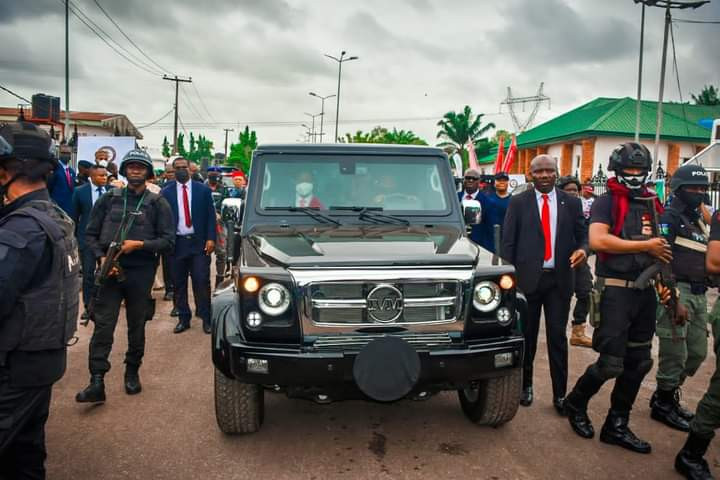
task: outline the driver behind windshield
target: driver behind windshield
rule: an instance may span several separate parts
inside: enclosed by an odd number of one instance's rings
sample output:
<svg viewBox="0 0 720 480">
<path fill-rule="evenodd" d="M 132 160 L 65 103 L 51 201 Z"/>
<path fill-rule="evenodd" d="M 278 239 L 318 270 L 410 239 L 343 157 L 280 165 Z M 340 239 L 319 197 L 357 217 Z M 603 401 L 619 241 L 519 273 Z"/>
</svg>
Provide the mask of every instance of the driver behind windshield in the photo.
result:
<svg viewBox="0 0 720 480">
<path fill-rule="evenodd" d="M 372 202 L 375 206 L 390 208 L 390 204 L 400 202 L 403 204 L 420 202 L 419 198 L 415 196 L 405 194 L 399 192 L 396 175 L 381 175 L 376 184 L 376 195 L 373 197 Z"/>
<path fill-rule="evenodd" d="M 317 196 L 314 195 L 314 177 L 310 172 L 304 171 L 298 174 L 295 181 L 295 188 L 296 192 L 294 205 L 297 207 L 308 207 L 312 208 L 325 209 L 324 205 L 320 201 Z"/>
</svg>

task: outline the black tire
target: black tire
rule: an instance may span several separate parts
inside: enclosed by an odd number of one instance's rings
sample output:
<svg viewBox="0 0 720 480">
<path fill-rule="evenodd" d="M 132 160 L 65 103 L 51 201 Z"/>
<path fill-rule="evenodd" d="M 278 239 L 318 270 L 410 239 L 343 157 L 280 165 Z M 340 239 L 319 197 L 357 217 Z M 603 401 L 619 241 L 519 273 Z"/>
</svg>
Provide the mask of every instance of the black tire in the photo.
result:
<svg viewBox="0 0 720 480">
<path fill-rule="evenodd" d="M 244 383 L 228 377 L 215 367 L 214 385 L 215 397 L 215 409 L 217 422 L 221 431 L 226 434 L 237 434 L 252 433 L 258 431 L 264 420 L 264 391 L 261 385 Z"/>
<path fill-rule="evenodd" d="M 521 393 L 521 368 L 515 368 L 510 374 L 506 376 L 479 381 L 477 389 L 458 390 L 458 396 L 463 411 L 467 418 L 478 425 L 499 426 L 513 419 L 518 410 Z"/>
</svg>

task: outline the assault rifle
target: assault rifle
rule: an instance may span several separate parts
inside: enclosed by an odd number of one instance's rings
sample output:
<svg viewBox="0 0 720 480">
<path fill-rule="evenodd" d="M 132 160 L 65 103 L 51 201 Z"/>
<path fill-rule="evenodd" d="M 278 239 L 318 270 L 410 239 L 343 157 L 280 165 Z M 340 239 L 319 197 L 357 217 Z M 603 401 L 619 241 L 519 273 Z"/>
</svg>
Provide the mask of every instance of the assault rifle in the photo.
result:
<svg viewBox="0 0 720 480">
<path fill-rule="evenodd" d="M 118 227 L 113 239 L 109 245 L 102 263 L 99 268 L 95 273 L 94 282 L 95 291 L 86 308 L 88 314 L 88 318 L 81 322 L 81 326 L 87 326 L 91 318 L 95 322 L 95 308 L 96 304 L 99 299 L 102 289 L 110 276 L 110 274 L 114 269 L 118 272 L 116 276 L 118 282 L 124 282 L 125 278 L 123 270 L 118 260 L 122 252 L 121 251 L 122 244 L 121 239 L 122 233 L 125 229 L 127 219 L 134 215 L 138 214 L 135 212 L 129 212 Z"/>
<path fill-rule="evenodd" d="M 656 259 L 653 264 L 644 270 L 636 279 L 635 284 L 639 290 L 647 287 L 652 279 L 656 280 L 670 291 L 670 298 L 664 305 L 672 326 L 672 338 L 675 343 L 678 339 L 675 327 L 678 323 L 677 313 L 679 304 L 677 293 L 677 285 L 673 277 L 671 264 Z M 659 216 L 655 204 L 656 196 L 644 197 L 641 199 L 647 201 L 652 214 L 651 221 L 652 236 L 656 238 L 662 236 L 659 227 Z"/>
</svg>

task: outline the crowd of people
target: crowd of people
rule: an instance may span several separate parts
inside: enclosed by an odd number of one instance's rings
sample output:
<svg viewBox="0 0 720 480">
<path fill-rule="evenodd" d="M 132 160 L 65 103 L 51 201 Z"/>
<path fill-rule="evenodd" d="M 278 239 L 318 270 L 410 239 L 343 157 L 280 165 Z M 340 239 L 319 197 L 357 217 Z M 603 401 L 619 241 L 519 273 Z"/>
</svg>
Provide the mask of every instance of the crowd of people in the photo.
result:
<svg viewBox="0 0 720 480">
<path fill-rule="evenodd" d="M 708 314 L 706 293 L 720 273 L 720 215 L 707 206 L 708 174 L 698 165 L 684 165 L 675 172 L 671 186 L 674 199 L 665 207 L 645 185 L 651 166 L 650 152 L 641 144 L 625 143 L 612 152 L 608 169 L 616 174 L 607 182 L 608 193 L 598 196 L 572 176 L 558 179 L 556 159 L 540 154 L 530 164 L 531 187 L 511 195 L 506 172 L 495 173 L 491 186 L 480 188 L 481 175 L 475 170 L 466 170 L 457 200 L 481 204 L 482 220 L 471 228 L 470 239 L 515 266 L 518 287 L 528 300 L 528 314 L 522 323 L 525 343 L 521 405 L 529 407 L 534 403 L 534 363 L 541 320 L 544 316 L 554 407 L 579 437 L 594 438 L 595 432 L 587 406 L 605 382 L 614 381 L 609 409 L 599 435 L 601 441 L 641 453 L 651 453 L 651 445 L 630 429 L 630 414 L 642 382 L 653 366 L 652 342 L 655 335 L 659 340 L 657 386 L 650 403 L 652 418 L 689 436 L 675 459 L 675 470 L 692 479 L 712 478 L 704 456 L 720 422 L 720 364 L 694 414 L 680 404 L 680 389 L 687 378 L 693 376 L 707 356 L 708 323 L 713 327 L 716 359 L 720 358 L 720 305 Z M 89 385 L 75 396 L 79 403 L 99 403 L 106 400 L 104 377 L 111 367 L 109 357 L 122 302 L 127 314 L 128 348 L 125 356 L 124 389 L 130 396 L 143 391 L 139 373 L 145 350 L 145 324 L 154 314 L 153 285 L 165 289 L 164 301 L 172 301 L 177 335 L 189 329 L 193 316 L 200 317 L 205 334 L 211 331 L 211 255 L 218 256 L 216 286 L 224 276 L 226 238 L 218 221 L 218 206 L 223 197 L 244 197 L 245 179 L 241 172 L 232 173 L 233 187 L 225 188 L 220 170 L 209 169 L 206 181 L 195 164 L 180 156 L 156 173 L 149 155 L 139 148 L 126 154 L 117 170 L 100 158 L 71 167 L 68 148 L 62 145 L 56 158 L 49 135 L 31 123 L 19 122 L 0 126 L 0 292 L 0 462 L 0 478 L 44 478 L 44 432 L 53 384 L 63 376 L 66 366 L 66 348 L 73 340 L 78 319 L 94 321 L 88 356 Z M 599 355 L 568 391 L 568 344 L 593 348 Z M 312 182 L 311 176 L 298 175 L 296 205 L 312 208 Z M 572 296 L 576 296 L 570 341 L 566 334 Z M 188 298 L 188 278 L 193 290 L 195 305 L 192 309 Z M 585 330 L 588 315 L 594 327 L 591 339 Z M 587 259 L 595 254 L 594 276 Z"/>
</svg>

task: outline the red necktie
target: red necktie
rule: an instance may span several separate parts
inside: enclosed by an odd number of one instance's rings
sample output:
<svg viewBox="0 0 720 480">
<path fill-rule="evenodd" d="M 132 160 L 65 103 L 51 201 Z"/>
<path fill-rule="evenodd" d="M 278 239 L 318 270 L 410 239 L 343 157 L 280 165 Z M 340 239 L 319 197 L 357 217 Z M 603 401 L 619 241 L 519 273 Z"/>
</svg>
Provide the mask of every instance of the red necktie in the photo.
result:
<svg viewBox="0 0 720 480">
<path fill-rule="evenodd" d="M 550 211 L 547 194 L 542 194 L 543 203 L 542 208 L 542 213 L 541 218 L 542 226 L 545 242 L 544 262 L 550 260 L 552 256 L 552 241 L 551 236 L 550 215 Z"/>
<path fill-rule="evenodd" d="M 72 178 L 68 167 L 65 169 L 67 184 L 68 182 L 68 186 L 72 188 Z"/>
<path fill-rule="evenodd" d="M 190 214 L 189 200 L 188 196 L 187 185 L 183 185 L 183 205 L 184 209 L 185 223 L 186 227 L 191 228 L 192 226 L 192 222 Z"/>
<path fill-rule="evenodd" d="M 467 194 L 465 198 L 465 199 L 469 199 L 467 200 L 473 199 L 472 195 L 468 194 Z"/>
<path fill-rule="evenodd" d="M 306 204 L 306 200 L 303 198 L 301 198 L 299 203 L 300 203 L 299 207 L 304 207 L 308 206 Z"/>
</svg>

